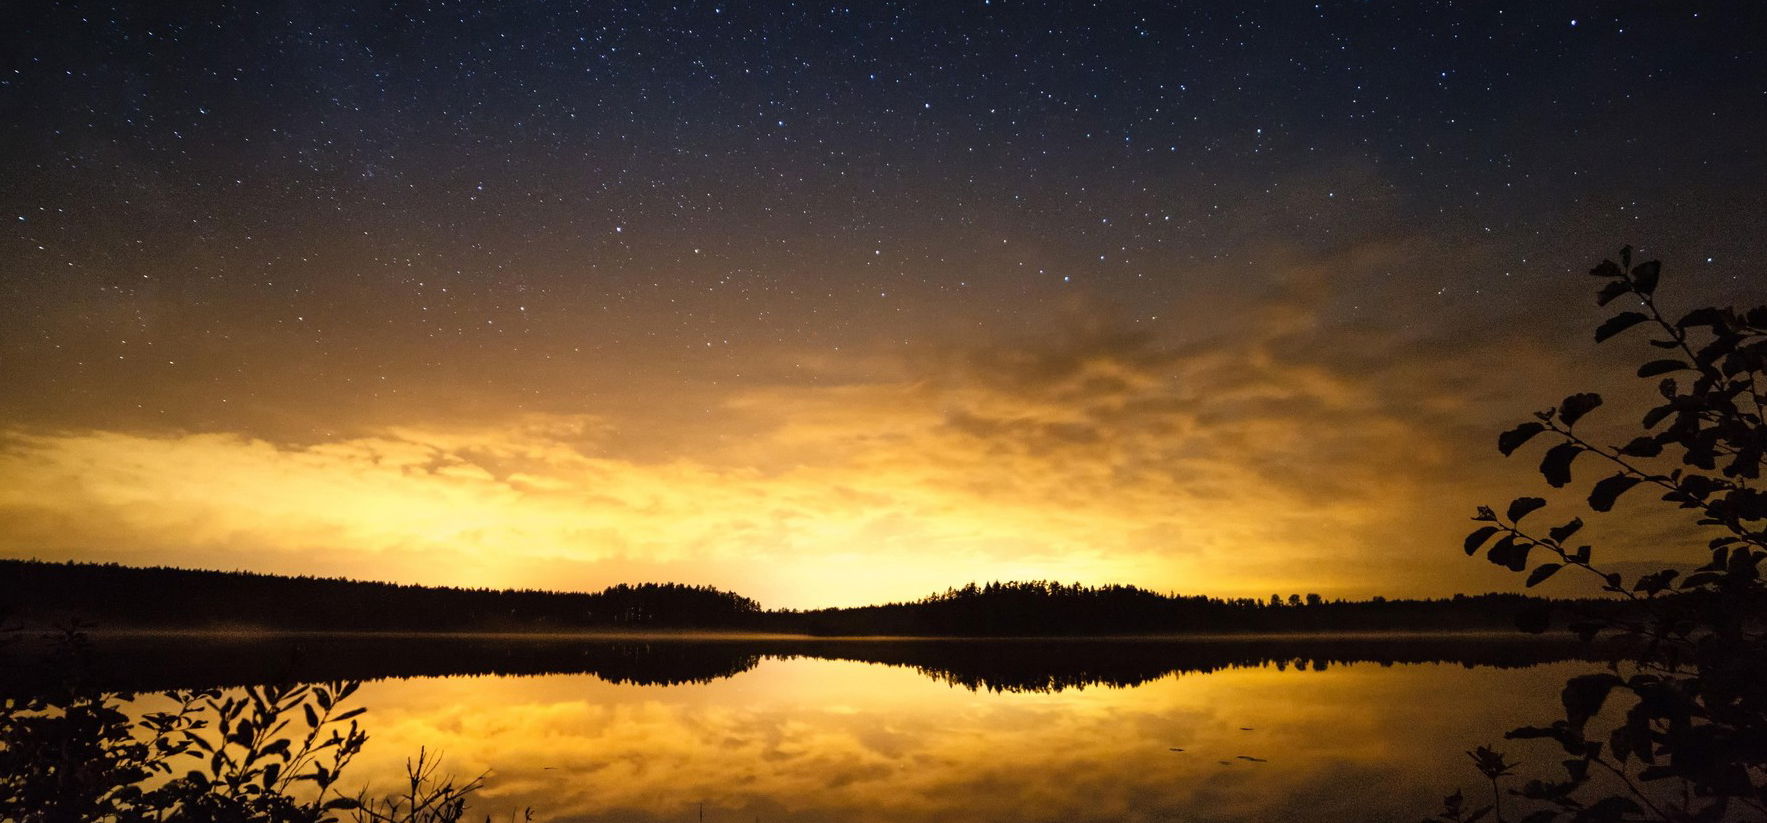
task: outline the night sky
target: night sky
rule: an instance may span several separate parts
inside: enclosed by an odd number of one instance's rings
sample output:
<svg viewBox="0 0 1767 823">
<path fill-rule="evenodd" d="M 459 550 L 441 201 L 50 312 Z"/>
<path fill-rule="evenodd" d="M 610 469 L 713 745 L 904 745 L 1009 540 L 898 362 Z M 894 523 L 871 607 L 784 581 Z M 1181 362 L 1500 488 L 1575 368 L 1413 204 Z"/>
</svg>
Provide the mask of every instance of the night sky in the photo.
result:
<svg viewBox="0 0 1767 823">
<path fill-rule="evenodd" d="M 1662 261 L 1668 307 L 1767 300 L 1767 8 L 1755 3 L 975 3 L 918 4 L 278 3 L 6 3 L 0 22 L 0 554 L 498 586 L 585 588 L 652 578 L 714 584 L 784 606 L 906 599 L 974 580 L 1048 578 L 1214 594 L 1426 595 L 1516 588 L 1519 581 L 1457 551 L 1472 506 L 1544 490 L 1529 456 L 1497 456 L 1495 433 L 1576 390 L 1610 393 L 1602 417 L 1621 432 L 1652 389 L 1628 377 L 1640 340 L 1594 347 L 1591 265 L 1628 242 Z M 1626 508 L 1593 525 L 1626 561 L 1670 556 L 1656 523 Z"/>
</svg>

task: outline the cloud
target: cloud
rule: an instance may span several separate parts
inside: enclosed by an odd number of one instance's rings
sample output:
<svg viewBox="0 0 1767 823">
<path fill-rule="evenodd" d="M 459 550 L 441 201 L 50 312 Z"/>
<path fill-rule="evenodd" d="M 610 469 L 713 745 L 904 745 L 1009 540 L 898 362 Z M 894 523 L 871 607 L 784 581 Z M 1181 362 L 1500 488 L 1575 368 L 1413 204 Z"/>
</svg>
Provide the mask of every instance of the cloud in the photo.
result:
<svg viewBox="0 0 1767 823">
<path fill-rule="evenodd" d="M 506 414 L 438 422 L 415 411 L 407 422 L 293 444 L 238 433 L 11 429 L 0 440 L 0 551 L 14 555 L 191 564 L 473 585 L 587 587 L 655 576 L 738 589 L 771 605 L 810 606 L 908 598 L 974 579 L 1055 578 L 1232 595 L 1315 590 L 1329 595 L 1426 594 L 1513 587 L 1515 580 L 1453 552 L 1471 506 L 1527 490 L 1528 473 L 1490 452 L 1498 418 L 1520 416 L 1537 403 L 1511 388 L 1569 371 L 1560 357 L 1523 356 L 1524 339 L 1508 336 L 1442 338 L 1332 319 L 1336 280 L 1389 262 L 1393 252 L 1375 247 L 1280 270 L 1279 288 L 1222 325 L 1173 328 L 1141 324 L 1112 311 L 1080 308 L 1036 336 L 955 339 L 894 354 L 817 355 L 815 379 L 695 387 L 706 414 L 624 409 L 600 414 Z M 1499 374 L 1482 363 L 1516 364 Z"/>
</svg>

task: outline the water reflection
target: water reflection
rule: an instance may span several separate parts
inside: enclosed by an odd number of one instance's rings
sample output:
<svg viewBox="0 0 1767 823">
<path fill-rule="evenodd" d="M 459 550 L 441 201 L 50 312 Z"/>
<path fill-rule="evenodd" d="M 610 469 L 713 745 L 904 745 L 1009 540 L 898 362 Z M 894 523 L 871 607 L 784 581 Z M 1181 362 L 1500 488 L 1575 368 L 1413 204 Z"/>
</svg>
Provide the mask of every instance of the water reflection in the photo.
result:
<svg viewBox="0 0 1767 823">
<path fill-rule="evenodd" d="M 96 640 L 102 682 L 137 690 L 344 678 L 369 680 L 358 696 L 372 738 L 348 778 L 388 789 L 399 783 L 405 758 L 422 747 L 444 750 L 451 769 L 464 776 L 492 770 L 474 813 L 500 817 L 530 805 L 547 820 L 691 821 L 808 821 L 1055 820 L 1322 821 L 1415 820 L 1435 810 L 1447 789 L 1468 782 L 1461 750 L 1552 712 L 1562 680 L 1588 666 L 1574 642 L 1495 636 L 1258 637 L 1088 641 L 827 640 L 798 638 L 653 638 L 101 635 Z M 28 688 L 33 666 L 9 665 L 5 677 Z"/>
<path fill-rule="evenodd" d="M 386 783 L 396 779 L 400 757 L 420 745 L 442 746 L 459 770 L 494 769 L 481 811 L 498 814 L 530 804 L 556 820 L 693 821 L 703 802 L 706 820 L 871 821 L 990 820 L 1415 820 L 1434 808 L 1444 787 L 1463 781 L 1460 749 L 1548 710 L 1568 669 L 1564 664 L 1528 669 L 1467 668 L 1432 664 L 1386 667 L 1364 663 L 1305 671 L 1262 666 L 1163 678 L 1131 688 L 1001 693 L 951 687 L 906 669 L 802 658 L 768 659 L 738 677 L 666 688 L 612 684 L 591 676 L 392 680 L 364 687 L 376 731 L 356 776 Z"/>
<path fill-rule="evenodd" d="M 472 675 L 589 674 L 609 683 L 643 685 L 699 683 L 736 676 L 771 658 L 861 661 L 911 669 L 940 682 L 989 691 L 1054 691 L 1098 685 L 1124 687 L 1147 683 L 1175 673 L 1201 673 L 1244 667 L 1323 669 L 1349 663 L 1454 663 L 1466 666 L 1518 667 L 1592 656 L 1589 648 L 1568 637 L 1508 634 L 1423 635 L 1238 636 L 1088 640 L 1062 639 L 1017 640 L 899 639 L 828 640 L 799 637 L 631 637 L 531 635 L 245 634 L 96 634 L 96 678 L 110 687 L 142 691 L 265 683 Z M 13 664 L 0 679 L 28 679 L 41 669 Z M 17 662 L 27 651 L 14 649 L 10 660 Z"/>
</svg>

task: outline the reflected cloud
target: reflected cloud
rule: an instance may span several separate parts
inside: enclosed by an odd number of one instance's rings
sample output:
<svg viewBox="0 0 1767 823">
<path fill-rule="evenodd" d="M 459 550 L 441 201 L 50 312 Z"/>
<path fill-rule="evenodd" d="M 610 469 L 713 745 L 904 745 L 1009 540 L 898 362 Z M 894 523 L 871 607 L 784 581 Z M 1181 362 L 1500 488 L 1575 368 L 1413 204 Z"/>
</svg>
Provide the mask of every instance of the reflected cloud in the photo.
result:
<svg viewBox="0 0 1767 823">
<path fill-rule="evenodd" d="M 361 692 L 376 731 L 356 776 L 386 785 L 397 778 L 397 756 L 422 744 L 444 749 L 459 773 L 493 769 L 482 812 L 494 813 L 531 804 L 549 820 L 691 820 L 702 802 L 707 820 L 1156 820 L 1260 820 L 1307 810 L 1307 820 L 1359 820 L 1416 813 L 1461 777 L 1439 741 L 1469 739 L 1548 710 L 1559 669 L 1465 670 L 1456 667 L 1355 665 L 1322 672 L 1282 672 L 1266 667 L 1165 679 L 1139 687 L 1044 694 L 994 694 L 947 688 L 905 671 L 849 663 L 774 660 L 732 680 L 663 689 L 612 686 L 586 677 L 478 678 L 370 684 Z M 1513 703 L 1470 700 L 1474 694 L 1517 694 Z M 1380 780 L 1381 794 L 1356 790 L 1368 780 Z"/>
</svg>

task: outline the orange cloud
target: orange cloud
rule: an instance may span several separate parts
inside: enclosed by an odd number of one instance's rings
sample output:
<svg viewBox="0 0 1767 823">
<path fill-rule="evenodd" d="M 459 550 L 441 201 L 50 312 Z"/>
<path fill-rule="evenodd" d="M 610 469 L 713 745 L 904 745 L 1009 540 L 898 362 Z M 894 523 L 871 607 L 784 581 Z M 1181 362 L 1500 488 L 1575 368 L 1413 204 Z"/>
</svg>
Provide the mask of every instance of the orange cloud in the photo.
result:
<svg viewBox="0 0 1767 823">
<path fill-rule="evenodd" d="M 1113 582 L 1232 596 L 1315 590 L 1330 595 L 1429 594 L 1514 587 L 1514 579 L 1453 553 L 1471 506 L 1529 490 L 1526 467 L 1503 462 L 1488 447 L 1501 421 L 1556 398 L 1517 398 L 1506 386 L 1567 371 L 1557 358 L 1521 358 L 1509 337 L 1455 345 L 1327 322 L 1331 279 L 1322 265 L 1287 269 L 1284 289 L 1220 328 L 1187 340 L 1145 332 L 1120 316 L 1084 311 L 1039 337 L 810 358 L 817 379 L 696 386 L 707 413 L 698 417 L 628 408 L 599 414 L 495 414 L 442 424 L 413 410 L 407 422 L 293 445 L 241 434 L 12 429 L 0 437 L 0 552 L 12 555 L 151 562 L 488 586 L 596 587 L 626 580 L 661 578 L 735 588 L 769 605 L 814 606 L 909 598 L 975 579 L 1026 578 Z M 1332 264 L 1360 271 L 1386 260 L 1377 248 Z M 1508 374 L 1485 374 L 1481 362 L 1517 363 Z"/>
</svg>

